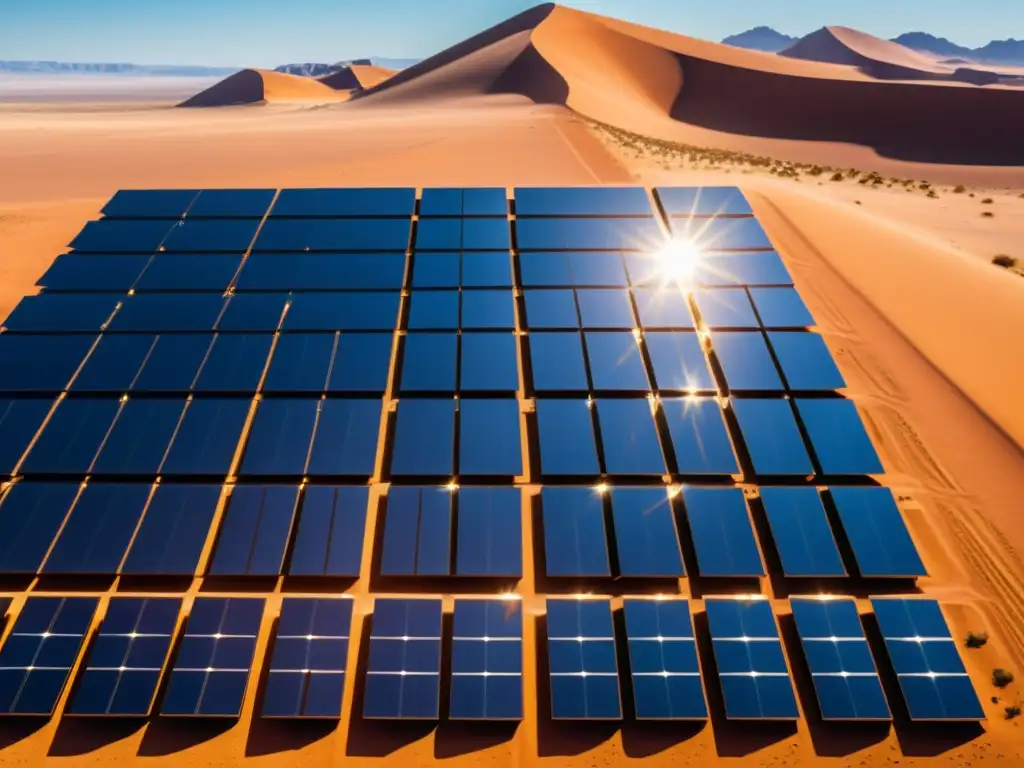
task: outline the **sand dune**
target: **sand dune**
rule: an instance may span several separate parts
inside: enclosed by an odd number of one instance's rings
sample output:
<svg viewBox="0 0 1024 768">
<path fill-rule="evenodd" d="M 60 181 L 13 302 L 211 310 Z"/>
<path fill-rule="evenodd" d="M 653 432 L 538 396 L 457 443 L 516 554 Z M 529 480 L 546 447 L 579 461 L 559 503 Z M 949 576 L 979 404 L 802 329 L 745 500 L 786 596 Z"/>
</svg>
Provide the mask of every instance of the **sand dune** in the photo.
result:
<svg viewBox="0 0 1024 768">
<path fill-rule="evenodd" d="M 318 81 L 336 90 L 357 90 L 371 88 L 394 76 L 398 71 L 376 66 L 359 64 L 347 66 L 336 72 L 317 78 Z"/>
<path fill-rule="evenodd" d="M 230 76 L 183 102 L 178 106 L 189 107 L 208 107 L 264 103 L 310 102 L 315 103 L 336 102 L 344 98 L 335 89 L 313 79 L 266 70 L 247 69 Z"/>
</svg>

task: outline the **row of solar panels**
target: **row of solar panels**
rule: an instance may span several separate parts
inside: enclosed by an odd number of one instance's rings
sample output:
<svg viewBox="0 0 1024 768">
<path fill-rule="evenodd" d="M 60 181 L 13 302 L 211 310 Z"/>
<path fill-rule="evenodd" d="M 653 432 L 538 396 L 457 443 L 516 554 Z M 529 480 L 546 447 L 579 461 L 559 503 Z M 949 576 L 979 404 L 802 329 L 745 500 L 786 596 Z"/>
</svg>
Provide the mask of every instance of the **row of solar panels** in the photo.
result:
<svg viewBox="0 0 1024 768">
<path fill-rule="evenodd" d="M 122 190 L 117 192 L 101 211 L 108 218 L 241 218 L 288 217 L 409 217 L 415 214 L 424 217 L 505 217 L 510 210 L 505 188 L 423 188 L 418 208 L 415 187 L 398 188 L 315 188 L 275 190 L 271 189 L 159 190 Z M 655 214 L 646 191 L 643 187 L 519 187 L 514 190 L 516 216 L 651 216 Z M 751 209 L 741 191 L 734 187 L 659 187 L 654 190 L 658 204 L 669 216 L 700 216 L 751 215 Z"/>
<path fill-rule="evenodd" d="M 198 572 L 221 498 L 220 485 L 174 484 L 51 483 L 24 481 L 14 484 L 0 503 L 0 574 L 168 576 L 190 577 Z M 544 555 L 536 570 L 554 578 L 680 578 L 686 576 L 680 534 L 694 551 L 696 576 L 746 578 L 766 575 L 762 552 L 772 545 L 764 539 L 759 545 L 747 499 L 739 488 L 683 487 L 678 499 L 664 488 L 620 487 L 609 489 L 546 486 L 541 491 L 537 550 Z M 362 565 L 369 498 L 367 486 L 258 486 L 234 485 L 204 570 L 208 576 L 288 576 L 359 577 Z M 391 486 L 375 529 L 382 543 L 375 572 L 384 577 L 437 576 L 522 578 L 523 498 L 516 487 Z M 762 487 L 754 512 L 765 519 L 785 577 L 842 578 L 853 572 L 864 578 L 913 578 L 927 574 L 892 495 L 886 487 L 831 487 L 824 498 L 814 487 Z M 836 534 L 846 543 L 855 561 L 847 569 Z"/>
<path fill-rule="evenodd" d="M 65 709 L 66 716 L 148 717 L 163 689 L 159 713 L 166 716 L 240 717 L 265 609 L 263 598 L 197 597 L 192 605 L 176 652 L 172 654 L 182 600 L 175 597 L 112 597 Z M 285 598 L 275 633 L 261 708 L 262 717 L 339 718 L 342 711 L 352 618 L 352 600 Z M 439 719 L 444 637 L 441 599 L 377 599 L 371 619 L 361 710 L 363 719 Z M 730 719 L 797 720 L 799 709 L 778 627 L 769 601 L 707 598 L 703 607 L 726 715 Z M 518 600 L 456 599 L 450 650 L 450 719 L 518 720 L 523 718 L 523 615 Z M 938 604 L 930 599 L 874 598 L 871 605 L 912 720 L 980 720 L 985 716 Z M 626 599 L 622 608 L 635 718 L 667 720 L 707 719 L 708 714 L 693 618 L 687 600 Z M 29 597 L 0 651 L 0 714 L 52 717 L 75 667 L 100 601 L 93 597 Z M 606 600 L 548 599 L 545 619 L 550 710 L 553 719 L 620 720 L 623 715 L 612 604 Z M 890 721 L 890 708 L 854 601 L 792 598 L 792 614 L 823 720 Z"/>
</svg>

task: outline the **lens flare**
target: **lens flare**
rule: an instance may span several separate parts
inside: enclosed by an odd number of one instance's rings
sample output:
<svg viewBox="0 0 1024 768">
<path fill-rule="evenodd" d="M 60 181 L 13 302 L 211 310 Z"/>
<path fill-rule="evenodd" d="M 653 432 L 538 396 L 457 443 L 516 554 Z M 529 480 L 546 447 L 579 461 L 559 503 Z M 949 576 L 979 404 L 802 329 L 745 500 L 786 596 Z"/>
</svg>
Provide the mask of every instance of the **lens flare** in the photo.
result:
<svg viewBox="0 0 1024 768">
<path fill-rule="evenodd" d="M 694 242 L 687 240 L 670 240 L 661 248 L 653 254 L 659 274 L 665 284 L 673 284 L 684 289 L 690 288 L 694 282 L 697 264 L 700 258 L 700 250 Z"/>
</svg>

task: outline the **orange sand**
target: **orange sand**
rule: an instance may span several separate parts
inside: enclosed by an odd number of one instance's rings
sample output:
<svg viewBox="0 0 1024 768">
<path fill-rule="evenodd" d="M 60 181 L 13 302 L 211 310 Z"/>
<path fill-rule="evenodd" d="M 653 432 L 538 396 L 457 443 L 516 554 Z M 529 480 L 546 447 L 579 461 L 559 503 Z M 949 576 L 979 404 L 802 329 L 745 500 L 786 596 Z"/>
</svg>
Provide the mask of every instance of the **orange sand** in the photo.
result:
<svg viewBox="0 0 1024 768">
<path fill-rule="evenodd" d="M 381 67 L 366 65 L 351 65 L 335 73 L 318 78 L 318 81 L 336 90 L 354 90 L 371 88 L 382 83 L 395 75 L 396 71 Z"/>
<path fill-rule="evenodd" d="M 212 107 L 244 104 L 296 102 L 329 103 L 339 101 L 341 97 L 335 89 L 315 79 L 267 70 L 247 69 L 234 74 L 180 104 L 185 107 Z"/>
</svg>

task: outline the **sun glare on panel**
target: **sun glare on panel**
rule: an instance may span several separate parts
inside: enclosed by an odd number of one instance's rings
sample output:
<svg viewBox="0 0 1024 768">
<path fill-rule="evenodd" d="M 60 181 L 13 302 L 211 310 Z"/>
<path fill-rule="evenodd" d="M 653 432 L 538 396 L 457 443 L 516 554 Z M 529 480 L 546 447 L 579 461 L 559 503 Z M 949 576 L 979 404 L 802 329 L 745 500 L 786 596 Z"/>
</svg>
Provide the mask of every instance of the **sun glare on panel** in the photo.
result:
<svg viewBox="0 0 1024 768">
<path fill-rule="evenodd" d="M 670 240 L 653 254 L 658 273 L 664 285 L 674 285 L 684 290 L 689 290 L 694 282 L 697 264 L 700 258 L 700 250 L 694 242 L 687 240 Z"/>
</svg>

